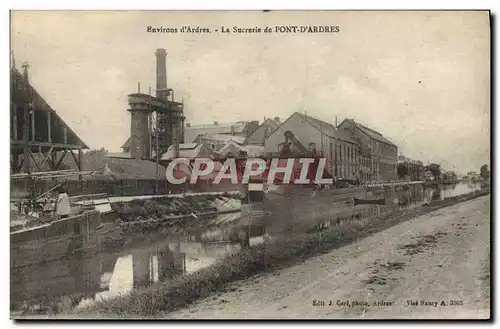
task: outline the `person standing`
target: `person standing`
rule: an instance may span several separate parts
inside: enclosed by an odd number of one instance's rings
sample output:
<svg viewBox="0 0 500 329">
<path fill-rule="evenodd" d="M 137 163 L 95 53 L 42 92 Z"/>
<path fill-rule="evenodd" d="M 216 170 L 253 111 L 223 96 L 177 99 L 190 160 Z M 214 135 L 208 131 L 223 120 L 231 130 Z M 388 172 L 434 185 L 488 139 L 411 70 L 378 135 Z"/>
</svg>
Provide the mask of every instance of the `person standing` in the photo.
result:
<svg viewBox="0 0 500 329">
<path fill-rule="evenodd" d="M 66 191 L 62 186 L 58 190 L 59 194 L 56 203 L 56 212 L 61 218 L 65 218 L 69 216 L 71 212 L 69 197 Z"/>
</svg>

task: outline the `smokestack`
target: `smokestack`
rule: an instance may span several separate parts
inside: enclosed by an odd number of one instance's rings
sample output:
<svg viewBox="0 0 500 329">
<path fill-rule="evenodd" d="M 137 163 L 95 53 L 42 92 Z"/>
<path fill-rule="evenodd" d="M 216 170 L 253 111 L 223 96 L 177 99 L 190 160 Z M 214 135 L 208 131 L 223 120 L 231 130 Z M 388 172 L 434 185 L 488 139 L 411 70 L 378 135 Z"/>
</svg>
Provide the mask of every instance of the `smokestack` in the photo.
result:
<svg viewBox="0 0 500 329">
<path fill-rule="evenodd" d="M 165 49 L 161 48 L 157 49 L 155 53 L 156 57 L 156 83 L 157 97 L 161 97 L 162 91 L 166 91 L 167 87 L 167 81 L 166 62 L 166 58 L 167 54 Z"/>
</svg>

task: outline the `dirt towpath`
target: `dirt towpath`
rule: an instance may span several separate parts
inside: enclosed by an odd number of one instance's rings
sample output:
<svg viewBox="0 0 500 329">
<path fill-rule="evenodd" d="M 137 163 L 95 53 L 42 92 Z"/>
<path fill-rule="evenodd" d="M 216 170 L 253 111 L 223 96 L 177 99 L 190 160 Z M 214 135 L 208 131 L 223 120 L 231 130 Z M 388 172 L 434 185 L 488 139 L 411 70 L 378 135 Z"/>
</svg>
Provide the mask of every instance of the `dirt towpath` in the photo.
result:
<svg viewBox="0 0 500 329">
<path fill-rule="evenodd" d="M 489 319 L 489 289 L 490 197 L 484 196 L 420 216 L 348 245 L 278 272 L 265 274 L 232 284 L 227 291 L 200 301 L 185 309 L 162 315 L 167 318 L 190 319 L 237 319 L 336 318 L 395 319 L 399 318 L 456 319 Z"/>
</svg>

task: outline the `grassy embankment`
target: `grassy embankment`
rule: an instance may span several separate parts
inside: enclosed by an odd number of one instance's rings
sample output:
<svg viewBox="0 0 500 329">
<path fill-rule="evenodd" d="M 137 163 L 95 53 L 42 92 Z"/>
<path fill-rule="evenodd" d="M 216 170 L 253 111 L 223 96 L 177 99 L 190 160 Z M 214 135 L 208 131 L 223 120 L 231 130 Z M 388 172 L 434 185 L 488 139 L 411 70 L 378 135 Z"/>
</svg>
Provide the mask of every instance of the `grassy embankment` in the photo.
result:
<svg viewBox="0 0 500 329">
<path fill-rule="evenodd" d="M 78 311 L 77 317 L 135 318 L 140 317 L 151 317 L 160 312 L 167 312 L 184 307 L 197 300 L 208 296 L 213 293 L 223 291 L 228 283 L 247 278 L 258 273 L 275 270 L 301 261 L 309 257 L 337 248 L 384 229 L 426 213 L 480 196 L 488 194 L 489 190 L 471 193 L 407 210 L 398 211 L 378 218 L 370 218 L 353 221 L 344 221 L 332 227 L 327 231 L 289 235 L 283 238 L 274 239 L 267 243 L 251 247 L 228 256 L 213 265 L 191 274 L 183 276 L 171 282 L 155 284 L 147 288 L 137 290 L 123 296 L 97 302 L 87 308 Z"/>
<path fill-rule="evenodd" d="M 161 198 L 145 200 L 134 200 L 130 202 L 116 203 L 112 207 L 117 214 L 124 226 L 129 226 L 126 224 L 139 224 L 139 226 L 150 226 L 159 223 L 170 226 L 176 225 L 177 226 L 193 225 L 196 221 L 195 219 L 203 220 L 203 218 L 198 218 L 191 214 L 196 214 L 213 212 L 217 212 L 217 207 L 213 204 L 217 196 L 206 195 L 208 196 L 187 196 L 183 198 Z M 220 196 L 228 198 L 235 198 L 228 194 Z"/>
</svg>

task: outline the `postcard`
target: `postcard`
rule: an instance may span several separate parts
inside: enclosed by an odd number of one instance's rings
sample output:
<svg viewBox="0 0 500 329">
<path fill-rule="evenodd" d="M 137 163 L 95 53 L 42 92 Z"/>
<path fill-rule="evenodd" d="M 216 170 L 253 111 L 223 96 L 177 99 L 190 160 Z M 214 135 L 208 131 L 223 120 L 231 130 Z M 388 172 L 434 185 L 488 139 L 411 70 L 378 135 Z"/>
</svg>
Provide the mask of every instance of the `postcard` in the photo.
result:
<svg viewBox="0 0 500 329">
<path fill-rule="evenodd" d="M 377 319 L 484 320 L 491 319 L 491 209 L 490 186 L 491 148 L 491 19 L 489 11 L 45 11 L 13 10 L 11 14 L 10 83 L 10 310 L 11 319 L 247 319 L 372 320 Z"/>
</svg>

